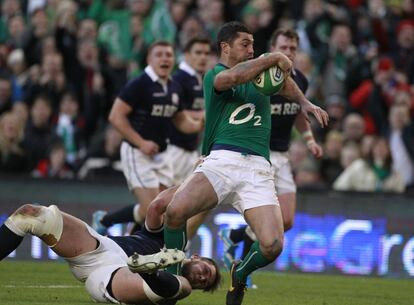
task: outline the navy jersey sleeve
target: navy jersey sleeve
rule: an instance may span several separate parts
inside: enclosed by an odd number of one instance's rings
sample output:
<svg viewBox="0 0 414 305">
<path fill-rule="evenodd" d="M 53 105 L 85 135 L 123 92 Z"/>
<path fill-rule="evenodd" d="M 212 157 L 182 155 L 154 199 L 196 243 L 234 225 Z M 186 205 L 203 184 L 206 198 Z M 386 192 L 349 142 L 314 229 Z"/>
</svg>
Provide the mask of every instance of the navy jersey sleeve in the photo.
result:
<svg viewBox="0 0 414 305">
<path fill-rule="evenodd" d="M 143 85 L 142 77 L 139 77 L 132 80 L 125 85 L 122 89 L 118 96 L 121 99 L 132 107 L 133 107 L 138 104 L 141 99 L 142 99 L 142 95 L 145 90 Z"/>
<path fill-rule="evenodd" d="M 187 81 L 189 80 L 185 78 L 184 72 L 180 71 L 179 71 L 174 74 L 173 78 L 180 88 L 179 90 L 181 110 L 187 109 L 191 109 L 191 97 L 189 94 L 189 90 L 188 86 L 192 85 Z"/>
<path fill-rule="evenodd" d="M 305 94 L 308 88 L 309 84 L 308 80 L 307 79 L 301 71 L 297 70 L 295 70 L 296 72 L 296 77 L 294 77 L 294 81 L 296 82 L 298 86 L 304 94 Z"/>
</svg>

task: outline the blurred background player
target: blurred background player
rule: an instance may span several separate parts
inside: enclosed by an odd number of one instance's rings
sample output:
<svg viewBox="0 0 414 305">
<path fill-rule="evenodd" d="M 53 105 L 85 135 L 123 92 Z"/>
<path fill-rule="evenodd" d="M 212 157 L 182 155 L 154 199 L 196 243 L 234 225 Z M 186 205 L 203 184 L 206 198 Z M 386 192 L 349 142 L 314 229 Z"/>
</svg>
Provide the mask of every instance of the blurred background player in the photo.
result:
<svg viewBox="0 0 414 305">
<path fill-rule="evenodd" d="M 109 121 L 122 135 L 124 140 L 121 146 L 121 161 L 123 165 L 124 174 L 129 188 L 133 193 L 139 205 L 132 205 L 110 214 L 104 216 L 102 212 L 95 214 L 93 227 L 103 232 L 98 223 L 109 224 L 134 221 L 139 224 L 145 219 L 147 207 L 160 191 L 165 188 L 173 185 L 173 173 L 171 165 L 167 158 L 167 139 L 169 134 L 170 124 L 174 124 L 180 131 L 192 134 L 201 131 L 203 124 L 203 120 L 196 121 L 184 111 L 181 99 L 181 86 L 171 79 L 171 74 L 174 64 L 174 50 L 172 45 L 167 42 L 160 41 L 154 43 L 149 49 L 147 57 L 148 64 L 143 74 L 129 82 L 122 90 L 116 99 L 109 116 Z"/>
</svg>

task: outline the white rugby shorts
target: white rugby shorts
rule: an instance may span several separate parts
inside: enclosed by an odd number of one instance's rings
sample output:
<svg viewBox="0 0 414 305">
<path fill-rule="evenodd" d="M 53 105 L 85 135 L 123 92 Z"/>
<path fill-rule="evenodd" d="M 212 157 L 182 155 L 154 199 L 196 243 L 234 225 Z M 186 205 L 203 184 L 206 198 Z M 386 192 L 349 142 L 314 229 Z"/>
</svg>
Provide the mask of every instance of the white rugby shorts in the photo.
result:
<svg viewBox="0 0 414 305">
<path fill-rule="evenodd" d="M 270 160 L 272 164 L 274 174 L 274 178 L 276 191 L 278 195 L 289 193 L 296 193 L 296 185 L 294 181 L 290 164 L 288 152 L 281 152 L 271 151 L 270 156 Z"/>
<path fill-rule="evenodd" d="M 173 170 L 174 184 L 179 185 L 194 171 L 194 167 L 200 156 L 198 151 L 188 151 L 175 145 L 170 144 L 167 148 L 166 155 L 167 153 L 167 160 L 171 163 Z"/>
<path fill-rule="evenodd" d="M 106 288 L 113 272 L 122 267 L 126 267 L 128 257 L 120 246 L 115 242 L 109 238 L 99 234 L 88 225 L 84 223 L 91 235 L 99 241 L 99 245 L 98 248 L 88 253 L 82 254 L 73 258 L 65 258 L 69 265 L 71 271 L 75 277 L 77 279 L 82 282 L 86 281 L 85 286 L 89 294 L 97 302 L 120 304 L 117 300 L 110 296 Z"/>
<path fill-rule="evenodd" d="M 226 150 L 214 150 L 205 158 L 201 164 L 199 164 L 194 172 L 199 172 L 204 174 L 212 185 L 218 197 L 218 204 L 232 204 L 234 208 L 243 214 L 245 210 L 261 206 L 270 205 L 279 205 L 274 185 L 274 179 L 270 163 L 264 158 L 260 156 L 248 155 Z"/>
<path fill-rule="evenodd" d="M 127 181 L 128 186 L 130 190 L 137 188 L 157 188 L 161 185 L 168 187 L 174 185 L 173 176 L 173 171 L 170 162 L 168 162 L 168 157 L 166 151 L 160 153 L 152 157 L 146 155 L 136 148 L 124 141 L 121 145 L 121 161 L 124 175 Z"/>
</svg>

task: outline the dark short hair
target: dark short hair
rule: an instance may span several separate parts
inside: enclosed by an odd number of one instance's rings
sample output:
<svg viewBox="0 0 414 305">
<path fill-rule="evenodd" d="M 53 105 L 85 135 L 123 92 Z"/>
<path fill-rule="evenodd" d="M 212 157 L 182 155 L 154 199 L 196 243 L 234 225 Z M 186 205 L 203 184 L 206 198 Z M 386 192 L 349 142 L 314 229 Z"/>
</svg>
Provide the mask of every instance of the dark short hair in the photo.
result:
<svg viewBox="0 0 414 305">
<path fill-rule="evenodd" d="M 170 42 L 162 40 L 158 40 L 160 41 L 156 41 L 149 46 L 147 53 L 147 55 L 149 55 L 155 47 L 160 46 L 171 47 L 174 51 L 174 47 Z"/>
<path fill-rule="evenodd" d="M 207 44 L 210 46 L 211 46 L 211 42 L 208 38 L 204 38 L 198 37 L 197 38 L 193 38 L 188 41 L 185 45 L 183 50 L 185 51 L 183 52 L 190 52 L 192 48 L 195 44 Z"/>
<path fill-rule="evenodd" d="M 270 44 L 272 47 L 276 42 L 278 37 L 280 36 L 284 36 L 290 39 L 293 39 L 297 41 L 298 44 L 299 42 L 299 36 L 297 32 L 295 30 L 291 29 L 279 29 L 275 30 L 271 37 Z"/>
<path fill-rule="evenodd" d="M 221 55 L 221 43 L 224 42 L 231 44 L 238 36 L 239 32 L 245 33 L 252 34 L 250 30 L 242 23 L 237 21 L 230 21 L 232 22 L 225 23 L 220 29 L 217 35 L 217 45 L 216 43 L 218 55 Z"/>
</svg>

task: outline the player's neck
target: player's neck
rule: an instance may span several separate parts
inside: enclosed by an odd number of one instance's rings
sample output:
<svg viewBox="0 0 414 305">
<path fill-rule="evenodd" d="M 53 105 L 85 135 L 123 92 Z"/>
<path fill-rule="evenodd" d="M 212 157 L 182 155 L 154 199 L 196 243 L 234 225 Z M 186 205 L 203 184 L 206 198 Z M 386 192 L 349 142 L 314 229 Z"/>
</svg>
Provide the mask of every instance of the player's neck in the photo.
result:
<svg viewBox="0 0 414 305">
<path fill-rule="evenodd" d="M 236 62 L 227 57 L 223 56 L 221 56 L 219 61 L 220 63 L 229 68 L 231 68 L 237 64 L 239 62 Z"/>
</svg>

